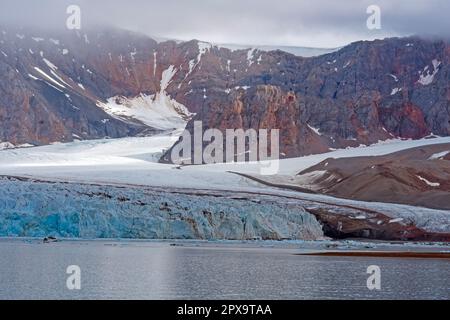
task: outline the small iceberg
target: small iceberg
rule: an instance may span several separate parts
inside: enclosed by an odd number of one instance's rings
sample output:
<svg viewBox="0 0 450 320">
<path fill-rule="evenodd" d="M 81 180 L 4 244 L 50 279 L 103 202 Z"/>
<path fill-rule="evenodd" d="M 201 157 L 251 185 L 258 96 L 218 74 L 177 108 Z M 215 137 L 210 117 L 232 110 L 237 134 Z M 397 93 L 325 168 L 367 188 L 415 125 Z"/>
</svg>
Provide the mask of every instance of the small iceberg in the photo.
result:
<svg viewBox="0 0 450 320">
<path fill-rule="evenodd" d="M 43 240 L 43 243 L 50 243 L 59 241 L 54 237 L 52 236 L 47 236 L 49 237 L 45 237 Z"/>
</svg>

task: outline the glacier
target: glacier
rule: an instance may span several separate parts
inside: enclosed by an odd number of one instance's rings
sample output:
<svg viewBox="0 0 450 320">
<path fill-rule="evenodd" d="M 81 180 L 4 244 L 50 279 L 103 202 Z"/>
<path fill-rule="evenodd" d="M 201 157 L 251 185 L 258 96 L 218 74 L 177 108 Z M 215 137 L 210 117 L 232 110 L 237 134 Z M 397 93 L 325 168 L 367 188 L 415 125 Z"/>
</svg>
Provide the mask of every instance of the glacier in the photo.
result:
<svg viewBox="0 0 450 320">
<path fill-rule="evenodd" d="M 63 238 L 82 238 L 87 239 L 106 238 L 153 239 L 181 239 L 230 240 L 269 239 L 273 240 L 290 239 L 314 240 L 324 238 L 322 227 L 315 217 L 304 210 L 301 206 L 290 203 L 276 202 L 271 196 L 258 198 L 229 196 L 219 197 L 212 195 L 195 193 L 167 192 L 167 190 L 139 187 L 126 187 L 72 183 L 39 181 L 9 177 L 2 177 L 0 181 L 0 237 L 38 237 L 53 236 Z"/>
<path fill-rule="evenodd" d="M 323 237 L 324 232 L 319 223 L 318 210 L 325 210 L 338 219 L 355 219 L 361 228 L 365 228 L 364 222 L 389 231 L 392 227 L 408 229 L 411 225 L 432 233 L 448 233 L 450 229 L 450 211 L 387 203 L 368 202 L 336 198 L 324 195 L 303 193 L 293 190 L 271 187 L 256 180 L 268 179 L 258 175 L 260 167 L 257 163 L 230 163 L 180 167 L 172 164 L 162 164 L 157 162 L 163 152 L 177 140 L 182 130 L 146 137 L 82 141 L 29 148 L 0 150 L 0 236 L 41 237 L 51 235 L 58 237 L 89 238 L 205 239 L 315 239 Z M 367 147 L 338 150 L 323 154 L 280 160 L 280 173 L 270 178 L 276 183 L 328 158 L 381 155 L 418 146 L 450 142 L 450 137 L 432 139 L 398 141 L 394 140 Z M 384 216 L 382 224 L 377 224 L 380 216 Z"/>
</svg>

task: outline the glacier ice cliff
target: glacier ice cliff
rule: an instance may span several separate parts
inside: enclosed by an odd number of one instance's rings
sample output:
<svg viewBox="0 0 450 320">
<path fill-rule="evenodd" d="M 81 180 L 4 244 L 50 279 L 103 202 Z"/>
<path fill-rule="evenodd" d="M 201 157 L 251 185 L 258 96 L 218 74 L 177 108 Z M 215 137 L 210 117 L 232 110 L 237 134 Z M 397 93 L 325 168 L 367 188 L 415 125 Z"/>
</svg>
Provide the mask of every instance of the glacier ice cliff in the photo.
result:
<svg viewBox="0 0 450 320">
<path fill-rule="evenodd" d="M 269 196 L 241 197 L 234 195 L 225 195 L 220 197 L 206 193 L 167 191 L 135 186 L 120 186 L 38 181 L 8 177 L 0 178 L 0 236 L 42 237 L 50 235 L 58 237 L 79 238 L 120 238 L 153 239 L 317 239 L 323 237 L 322 226 L 314 216 L 295 203 L 280 202 Z"/>
</svg>

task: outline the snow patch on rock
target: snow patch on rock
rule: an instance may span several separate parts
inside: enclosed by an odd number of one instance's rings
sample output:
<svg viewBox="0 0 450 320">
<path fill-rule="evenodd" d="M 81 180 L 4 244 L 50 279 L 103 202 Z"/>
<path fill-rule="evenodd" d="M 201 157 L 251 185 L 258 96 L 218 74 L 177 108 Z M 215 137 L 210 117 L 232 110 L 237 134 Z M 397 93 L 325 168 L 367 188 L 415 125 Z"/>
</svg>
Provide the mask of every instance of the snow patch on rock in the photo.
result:
<svg viewBox="0 0 450 320">
<path fill-rule="evenodd" d="M 437 153 L 432 155 L 428 160 L 438 160 L 443 158 L 447 155 L 450 154 L 450 151 L 442 151 L 444 152 Z"/>
<path fill-rule="evenodd" d="M 308 127 L 314 132 L 318 135 L 323 135 L 321 134 L 319 129 L 311 126 L 311 125 L 308 124 Z"/>
<path fill-rule="evenodd" d="M 431 182 L 425 178 L 422 177 L 418 175 L 417 176 L 421 181 L 425 182 L 428 186 L 435 187 L 439 187 L 440 185 L 440 183 Z"/>
<path fill-rule="evenodd" d="M 397 94 L 397 93 L 402 91 L 402 88 L 394 88 L 391 92 L 391 96 Z"/>
<path fill-rule="evenodd" d="M 189 70 L 185 77 L 185 79 L 191 74 L 196 67 L 200 64 L 202 56 L 208 52 L 212 47 L 213 46 L 209 43 L 205 42 L 198 41 L 200 42 L 197 42 L 198 50 L 198 54 L 196 58 L 189 61 Z"/>
<path fill-rule="evenodd" d="M 50 81 L 56 85 L 62 88 L 65 88 L 65 86 L 60 83 L 50 76 L 43 71 L 39 68 L 38 67 L 34 67 L 34 69 Z"/>
<path fill-rule="evenodd" d="M 172 64 L 169 68 L 163 71 L 160 83 L 160 91 L 153 95 L 141 94 L 133 98 L 129 98 L 121 96 L 117 96 L 109 98 L 106 103 L 99 102 L 96 104 L 110 115 L 123 121 L 136 120 L 150 127 L 162 130 L 171 130 L 184 129 L 188 120 L 192 115 L 186 107 L 170 97 L 166 91 L 177 71 L 177 70 Z"/>
<path fill-rule="evenodd" d="M 431 84 L 434 80 L 435 75 L 438 73 L 441 62 L 436 59 L 435 58 L 432 62 L 433 67 L 433 71 L 430 71 L 428 66 L 427 65 L 421 73 L 420 71 L 420 77 L 418 81 L 421 84 L 425 86 Z"/>
<path fill-rule="evenodd" d="M 254 62 L 254 55 L 257 50 L 257 49 L 252 48 L 247 51 L 247 60 L 248 66 L 251 66 Z"/>
</svg>

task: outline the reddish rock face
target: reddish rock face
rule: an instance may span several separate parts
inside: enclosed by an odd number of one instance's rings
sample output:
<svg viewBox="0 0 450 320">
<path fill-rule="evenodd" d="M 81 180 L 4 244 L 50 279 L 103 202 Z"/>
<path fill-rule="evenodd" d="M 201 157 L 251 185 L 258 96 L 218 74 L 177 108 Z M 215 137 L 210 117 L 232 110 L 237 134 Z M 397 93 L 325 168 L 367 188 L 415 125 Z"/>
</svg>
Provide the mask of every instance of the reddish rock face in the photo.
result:
<svg viewBox="0 0 450 320">
<path fill-rule="evenodd" d="M 414 139 L 419 137 L 423 137 L 428 135 L 431 133 L 427 126 L 424 113 L 422 111 L 419 107 L 410 102 L 407 102 L 395 109 L 391 109 L 392 113 L 387 113 L 383 114 L 383 116 L 387 122 L 391 122 L 396 125 L 392 128 L 391 127 L 391 132 L 395 132 L 397 136 L 404 138 L 410 138 Z"/>
<path fill-rule="evenodd" d="M 171 41 L 159 43 L 143 35 L 117 30 L 105 30 L 85 33 L 65 32 L 50 35 L 38 31 L 8 30 L 1 34 L 0 73 L 0 140 L 21 143 L 43 144 L 55 141 L 72 141 L 75 137 L 84 139 L 131 136 L 155 131 L 142 124 L 121 121 L 105 113 L 96 103 L 115 96 L 134 97 L 142 93 L 151 94 L 159 92 L 163 72 L 172 66 L 176 71 L 166 90 L 170 96 L 197 115 L 191 121 L 202 120 L 205 128 L 233 129 L 238 128 L 280 128 L 281 152 L 287 157 L 323 152 L 333 148 L 369 144 L 394 137 L 421 138 L 431 133 L 444 136 L 450 134 L 449 83 L 449 45 L 441 41 L 430 41 L 413 38 L 354 43 L 334 53 L 312 58 L 303 58 L 279 51 L 241 50 L 232 51 L 193 41 L 178 43 Z M 38 72 L 36 68 L 65 83 L 64 88 L 57 86 Z"/>
</svg>

